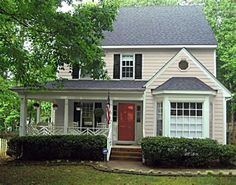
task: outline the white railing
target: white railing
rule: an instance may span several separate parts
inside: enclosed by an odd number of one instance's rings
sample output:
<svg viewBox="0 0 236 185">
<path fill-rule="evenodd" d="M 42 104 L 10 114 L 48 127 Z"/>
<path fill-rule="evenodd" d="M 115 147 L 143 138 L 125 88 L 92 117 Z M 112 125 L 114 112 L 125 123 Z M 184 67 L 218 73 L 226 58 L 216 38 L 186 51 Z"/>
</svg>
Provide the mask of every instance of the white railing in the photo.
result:
<svg viewBox="0 0 236 185">
<path fill-rule="evenodd" d="M 30 125 L 26 126 L 26 135 L 64 135 L 64 127 L 62 126 L 41 126 L 33 125 Z M 108 137 L 109 132 L 109 128 L 102 128 L 84 127 L 68 127 L 67 132 L 68 135 L 102 135 L 106 137 Z"/>
<path fill-rule="evenodd" d="M 68 127 L 68 134 L 71 135 L 102 135 L 106 137 L 108 136 L 108 130 L 109 132 L 108 128 L 101 128 L 85 127 Z"/>
<path fill-rule="evenodd" d="M 109 127 L 107 139 L 107 151 L 108 149 L 107 157 L 107 161 L 109 161 L 112 147 L 112 124 L 109 124 Z"/>
</svg>

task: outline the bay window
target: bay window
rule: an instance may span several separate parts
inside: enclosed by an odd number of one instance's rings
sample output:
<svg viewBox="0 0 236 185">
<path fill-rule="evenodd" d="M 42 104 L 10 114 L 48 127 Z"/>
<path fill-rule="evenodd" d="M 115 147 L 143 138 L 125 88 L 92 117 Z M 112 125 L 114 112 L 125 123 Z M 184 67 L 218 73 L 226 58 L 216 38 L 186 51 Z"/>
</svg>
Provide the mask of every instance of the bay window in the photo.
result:
<svg viewBox="0 0 236 185">
<path fill-rule="evenodd" d="M 180 137 L 195 138 L 199 138 L 203 137 L 203 103 L 201 102 L 170 102 L 170 136 L 173 137 Z"/>
</svg>

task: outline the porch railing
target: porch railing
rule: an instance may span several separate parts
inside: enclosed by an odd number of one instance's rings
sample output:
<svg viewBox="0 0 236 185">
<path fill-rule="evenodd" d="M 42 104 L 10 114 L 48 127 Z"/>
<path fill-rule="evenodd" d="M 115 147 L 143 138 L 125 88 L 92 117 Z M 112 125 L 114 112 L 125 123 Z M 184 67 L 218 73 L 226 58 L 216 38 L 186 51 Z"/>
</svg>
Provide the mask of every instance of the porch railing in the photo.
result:
<svg viewBox="0 0 236 185">
<path fill-rule="evenodd" d="M 26 126 L 26 135 L 64 135 L 64 127 L 62 126 L 41 126 L 33 125 L 30 125 Z M 103 135 L 106 137 L 108 137 L 109 128 L 102 128 L 84 127 L 68 127 L 67 132 L 67 134 L 72 135 Z"/>
</svg>

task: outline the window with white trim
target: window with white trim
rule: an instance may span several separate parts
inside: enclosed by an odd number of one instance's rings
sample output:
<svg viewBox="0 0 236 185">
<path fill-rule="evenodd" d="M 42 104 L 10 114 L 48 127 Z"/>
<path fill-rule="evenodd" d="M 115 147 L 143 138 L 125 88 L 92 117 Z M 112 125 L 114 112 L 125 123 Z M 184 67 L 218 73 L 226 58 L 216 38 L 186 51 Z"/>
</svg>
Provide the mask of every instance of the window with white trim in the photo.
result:
<svg viewBox="0 0 236 185">
<path fill-rule="evenodd" d="M 157 136 L 162 136 L 163 134 L 163 125 L 162 127 L 163 123 L 163 106 L 162 102 L 158 102 L 157 105 L 157 116 L 156 114 L 157 118 L 156 116 L 157 120 L 157 130 L 156 128 L 157 134 L 156 132 Z"/>
<path fill-rule="evenodd" d="M 134 55 L 130 54 L 123 54 L 121 60 L 121 77 L 124 78 L 133 79 L 134 77 Z"/>
<path fill-rule="evenodd" d="M 171 105 L 170 114 L 170 136 L 173 137 L 180 137 L 195 138 L 199 138 L 203 137 L 203 116 L 202 118 L 203 110 L 203 103 L 197 102 L 171 102 L 170 105 Z"/>
</svg>

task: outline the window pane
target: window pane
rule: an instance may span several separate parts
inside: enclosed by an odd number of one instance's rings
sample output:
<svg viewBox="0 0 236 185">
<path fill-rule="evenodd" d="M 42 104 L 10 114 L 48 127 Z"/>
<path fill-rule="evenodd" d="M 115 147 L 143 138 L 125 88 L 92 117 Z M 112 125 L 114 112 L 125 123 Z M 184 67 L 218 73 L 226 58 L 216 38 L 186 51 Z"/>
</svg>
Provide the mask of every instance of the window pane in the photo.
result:
<svg viewBox="0 0 236 185">
<path fill-rule="evenodd" d="M 191 116 L 195 116 L 195 110 L 190 110 L 190 114 Z"/>
<path fill-rule="evenodd" d="M 182 103 L 177 103 L 177 108 L 182 108 Z"/>
<path fill-rule="evenodd" d="M 197 103 L 197 109 L 202 109 L 202 103 Z"/>
<path fill-rule="evenodd" d="M 202 110 L 197 110 L 197 116 L 202 116 Z"/>
<path fill-rule="evenodd" d="M 171 108 L 176 108 L 176 103 L 171 103 Z"/>
<path fill-rule="evenodd" d="M 191 109 L 195 109 L 195 103 L 190 103 L 190 107 Z"/>
<path fill-rule="evenodd" d="M 176 110 L 171 110 L 171 115 L 176 115 Z"/>
<path fill-rule="evenodd" d="M 185 109 L 189 109 L 189 103 L 184 103 L 184 107 Z"/>
</svg>

